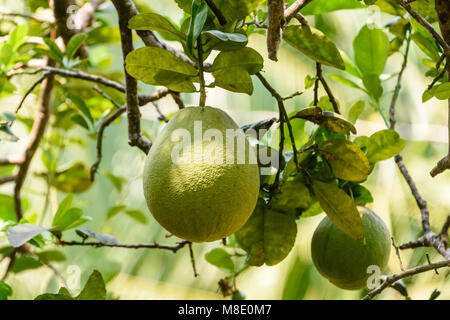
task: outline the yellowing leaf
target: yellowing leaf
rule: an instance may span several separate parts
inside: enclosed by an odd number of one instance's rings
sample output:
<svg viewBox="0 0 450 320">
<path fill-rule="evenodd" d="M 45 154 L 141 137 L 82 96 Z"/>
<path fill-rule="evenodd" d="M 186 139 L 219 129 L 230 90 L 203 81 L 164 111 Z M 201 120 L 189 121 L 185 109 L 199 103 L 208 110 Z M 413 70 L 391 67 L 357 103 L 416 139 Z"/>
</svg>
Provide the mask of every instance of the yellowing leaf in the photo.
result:
<svg viewBox="0 0 450 320">
<path fill-rule="evenodd" d="M 319 30 L 309 26 L 293 25 L 285 28 L 283 35 L 283 39 L 292 46 L 317 62 L 340 69 L 345 70 L 344 62 L 335 44 L 325 35 Z"/>
<path fill-rule="evenodd" d="M 369 161 L 359 147 L 353 143 L 349 141 L 341 139 L 333 139 L 321 143 L 318 147 L 319 151 L 325 159 L 329 162 L 333 172 L 336 177 L 348 181 L 362 181 L 366 179 L 370 172 L 370 166 Z"/>
<path fill-rule="evenodd" d="M 322 208 L 330 219 L 336 226 L 353 239 L 362 240 L 365 232 L 361 217 L 352 199 L 341 189 L 334 183 L 326 183 L 316 180 L 314 180 L 312 186 L 313 190 Z"/>
</svg>

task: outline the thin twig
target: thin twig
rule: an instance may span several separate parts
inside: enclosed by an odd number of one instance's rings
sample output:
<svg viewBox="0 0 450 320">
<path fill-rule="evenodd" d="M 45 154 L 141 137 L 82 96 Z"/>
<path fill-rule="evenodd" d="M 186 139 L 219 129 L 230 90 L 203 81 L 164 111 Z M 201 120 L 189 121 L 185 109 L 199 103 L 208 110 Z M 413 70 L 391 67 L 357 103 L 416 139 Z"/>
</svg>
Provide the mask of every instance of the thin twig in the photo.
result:
<svg viewBox="0 0 450 320">
<path fill-rule="evenodd" d="M 408 277 L 431 270 L 435 270 L 441 268 L 450 266 L 450 260 L 445 260 L 430 264 L 418 266 L 413 268 L 408 269 L 402 272 L 388 276 L 383 282 L 383 283 L 376 288 L 370 291 L 367 295 L 362 298 L 362 300 L 369 300 L 373 298 L 380 293 L 385 289 L 395 282 L 401 279 Z"/>
<path fill-rule="evenodd" d="M 395 1 L 401 5 L 417 22 L 427 29 L 427 30 L 433 37 L 441 46 L 444 50 L 444 54 L 449 54 L 450 52 L 450 47 L 447 43 L 439 34 L 425 19 L 421 17 L 419 13 L 412 8 L 408 3 L 402 0 L 397 0 Z"/>
<path fill-rule="evenodd" d="M 227 21 L 225 17 L 221 11 L 215 4 L 213 0 L 205 0 L 205 1 L 213 13 L 214 13 L 218 20 L 221 25 L 225 25 L 227 22 Z"/>
<path fill-rule="evenodd" d="M 204 77 L 203 60 L 203 54 L 202 47 L 201 38 L 200 36 L 197 40 L 197 48 L 199 64 L 199 75 L 200 91 L 199 106 L 201 107 L 205 107 L 206 103 L 206 98 L 205 81 Z"/>
<path fill-rule="evenodd" d="M 105 129 L 122 114 L 126 111 L 126 107 L 122 107 L 116 110 L 104 120 L 103 121 L 100 126 L 97 137 L 97 157 L 96 161 L 92 164 L 90 171 L 90 180 L 93 181 L 95 180 L 95 173 L 96 173 L 100 163 L 102 159 L 102 153 L 103 137 Z"/>
<path fill-rule="evenodd" d="M 193 270 L 194 276 L 194 277 L 198 277 L 198 272 L 197 274 L 196 266 L 192 244 L 191 242 L 188 243 L 189 249 L 190 257 Z"/>
<path fill-rule="evenodd" d="M 397 257 L 398 258 L 401 271 L 404 271 L 404 269 L 402 261 L 400 255 L 399 249 L 395 242 L 394 238 L 392 236 L 391 238 L 392 246 L 394 247 Z"/>
<path fill-rule="evenodd" d="M 25 100 L 28 96 L 28 95 L 32 93 L 32 92 L 49 74 L 48 72 L 44 72 L 38 80 L 34 82 L 32 86 L 28 89 L 22 97 L 17 107 L 16 108 L 15 113 L 17 114 L 21 108 Z"/>
<path fill-rule="evenodd" d="M 286 22 L 287 23 L 302 9 L 313 0 L 298 0 L 286 9 L 284 14 Z"/>
<path fill-rule="evenodd" d="M 394 159 L 400 171 L 408 185 L 420 211 L 423 231 L 423 236 L 416 241 L 406 243 L 399 246 L 400 249 L 408 249 L 426 246 L 435 248 L 444 258 L 448 259 L 450 256 L 450 251 L 440 237 L 440 236 L 432 232 L 429 220 L 429 213 L 427 201 L 423 199 L 413 179 L 405 165 L 401 155 L 396 155 Z M 409 49 L 409 40 L 405 51 L 404 58 L 400 72 L 399 72 L 396 86 L 394 90 L 390 107 L 390 129 L 395 129 L 395 108 L 401 88 L 401 84 L 402 76 L 407 66 L 407 62 Z"/>
<path fill-rule="evenodd" d="M 179 109 L 181 109 L 185 108 L 184 102 L 183 101 L 180 96 L 180 93 L 178 92 L 171 92 L 171 96 L 177 105 Z"/>
<path fill-rule="evenodd" d="M 316 63 L 317 77 L 318 79 L 322 84 L 326 92 L 333 107 L 334 112 L 340 114 L 339 107 L 337 102 L 330 88 L 323 75 L 322 66 L 320 63 Z"/>
<path fill-rule="evenodd" d="M 41 23 L 54 24 L 55 22 L 54 18 L 50 18 L 32 14 L 26 13 L 14 12 L 4 11 L 0 11 L 0 15 L 6 16 L 19 17 L 20 17 L 36 21 Z"/>
<path fill-rule="evenodd" d="M 297 147 L 296 149 L 295 140 L 291 124 L 284 105 L 283 99 L 281 96 L 270 84 L 259 71 L 256 75 L 263 85 L 271 94 L 276 100 L 278 105 L 279 110 L 280 126 L 280 131 L 279 164 L 279 168 L 278 168 L 274 184 L 275 186 L 279 183 L 279 179 L 281 172 L 281 160 L 283 156 L 283 150 L 285 137 L 284 136 L 284 123 L 286 123 L 288 128 L 290 138 L 293 150 L 294 162 L 298 168 Z"/>
<path fill-rule="evenodd" d="M 87 246 L 96 248 L 105 247 L 123 248 L 130 249 L 158 249 L 167 250 L 171 251 L 175 253 L 180 249 L 187 245 L 190 242 L 185 240 L 178 242 L 174 245 L 170 245 L 160 244 L 155 242 L 148 244 L 122 244 L 118 243 L 116 244 L 111 243 L 91 242 L 67 241 L 60 241 L 59 244 L 63 246 Z"/>
<path fill-rule="evenodd" d="M 11 175 L 9 176 L 1 177 L 0 180 L 0 185 L 10 182 L 11 182 L 15 181 L 16 177 L 15 175 Z"/>
<path fill-rule="evenodd" d="M 93 89 L 97 92 L 104 98 L 108 100 L 118 109 L 122 108 L 121 107 L 118 103 L 102 90 L 97 86 L 95 85 L 94 84 Z"/>
<path fill-rule="evenodd" d="M 59 271 L 51 262 L 45 261 L 40 260 L 43 264 L 50 268 L 54 273 L 56 277 L 64 287 L 68 290 L 71 295 L 73 295 L 67 283 L 62 275 Z"/>
</svg>

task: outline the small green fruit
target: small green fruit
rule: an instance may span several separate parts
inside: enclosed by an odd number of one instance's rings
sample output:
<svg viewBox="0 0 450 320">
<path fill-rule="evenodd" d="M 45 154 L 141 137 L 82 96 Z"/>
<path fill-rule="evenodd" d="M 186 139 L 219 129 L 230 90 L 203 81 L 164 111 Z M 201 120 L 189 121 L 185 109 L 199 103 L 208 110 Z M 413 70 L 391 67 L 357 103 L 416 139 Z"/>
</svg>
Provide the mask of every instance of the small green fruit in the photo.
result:
<svg viewBox="0 0 450 320">
<path fill-rule="evenodd" d="M 190 241 L 199 242 L 219 240 L 233 234 L 245 224 L 255 207 L 259 191 L 259 173 L 255 150 L 249 144 L 243 132 L 227 114 L 219 109 L 208 107 L 188 107 L 177 112 L 158 136 L 147 157 L 143 176 L 144 194 L 150 211 L 157 221 L 172 234 Z M 231 128 L 234 133 L 234 149 L 226 145 L 227 137 L 230 133 Z M 223 139 L 214 138 L 206 139 L 207 132 L 221 135 Z M 189 139 L 178 140 L 174 139 L 174 131 L 181 139 L 185 133 L 189 135 Z M 245 151 L 245 162 L 239 160 L 243 146 Z M 180 157 L 179 161 L 173 161 L 178 152 Z"/>
<path fill-rule="evenodd" d="M 365 230 L 365 241 L 354 240 L 348 236 L 331 222 L 329 218 L 325 217 L 314 232 L 311 245 L 311 251 L 313 262 L 320 274 L 326 278 L 335 285 L 343 289 L 354 290 L 358 290 L 366 287 L 368 277 L 374 274 L 366 271 L 371 264 L 379 267 L 381 273 L 385 268 L 389 259 L 390 249 L 390 233 L 383 221 L 372 211 L 364 207 L 359 208 Z"/>
</svg>

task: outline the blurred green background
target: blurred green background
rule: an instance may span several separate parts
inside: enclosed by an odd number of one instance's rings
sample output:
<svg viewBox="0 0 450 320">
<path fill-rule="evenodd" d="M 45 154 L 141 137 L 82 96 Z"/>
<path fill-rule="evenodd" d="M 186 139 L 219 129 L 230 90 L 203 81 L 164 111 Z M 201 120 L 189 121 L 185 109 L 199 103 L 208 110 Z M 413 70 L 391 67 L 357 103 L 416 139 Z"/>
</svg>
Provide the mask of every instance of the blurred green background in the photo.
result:
<svg viewBox="0 0 450 320">
<path fill-rule="evenodd" d="M 194 278 L 188 250 L 183 248 L 176 254 L 167 251 L 72 247 L 61 248 L 68 260 L 56 264 L 64 277 L 70 277 L 76 265 L 81 269 L 82 284 L 93 269 L 99 269 L 108 281 L 107 288 L 114 296 L 123 299 L 222 299 L 217 283 L 226 274 L 204 260 L 204 254 L 221 243 L 193 244 L 199 277 Z M 165 237 L 166 233 L 148 212 L 143 195 L 141 178 L 144 156 L 140 149 L 128 147 L 126 121 L 122 118 L 107 129 L 104 139 L 104 157 L 94 185 L 89 191 L 76 196 L 75 200 L 93 220 L 84 226 L 90 230 L 113 234 L 122 243 L 152 242 L 175 243 L 177 239 Z M 397 109 L 399 134 L 408 141 L 402 155 L 424 198 L 428 201 L 432 226 L 439 229 L 450 210 L 450 175 L 446 172 L 433 179 L 428 172 L 447 151 L 446 102 L 432 99 L 422 105 L 420 97 L 431 80 L 423 75 L 426 71 L 421 61 L 424 56 L 412 43 L 409 64 L 404 76 L 403 87 Z M 238 277 L 237 286 L 250 299 L 359 299 L 364 292 L 340 290 L 320 276 L 311 262 L 310 243 L 313 231 L 325 214 L 314 217 L 299 219 L 296 244 L 286 260 L 273 267 L 250 268 Z M 374 195 L 374 202 L 370 206 L 388 225 L 397 243 L 403 243 L 417 238 L 421 231 L 419 210 L 404 180 L 392 159 L 379 163 L 365 185 Z M 249 38 L 249 46 L 257 50 L 265 57 L 264 74 L 271 84 L 284 96 L 303 89 L 305 76 L 315 74 L 313 61 L 284 43 L 281 47 L 277 64 L 267 59 L 264 35 L 254 34 Z M 207 104 L 224 109 L 241 125 L 277 116 L 276 102 L 254 77 L 255 90 L 252 96 L 227 92 L 219 88 L 208 89 Z M 334 12 L 317 17 L 308 17 L 309 21 L 330 37 L 344 51 L 352 57 L 352 41 L 362 26 L 370 20 L 382 26 L 393 17 L 384 14 L 376 15 L 369 8 Z M 55 292 L 60 285 L 50 269 L 43 267 L 9 276 L 8 282 L 14 289 L 13 299 L 30 299 L 43 292 Z M 447 270 L 443 269 L 438 276 L 433 271 L 405 280 L 412 299 L 427 299 L 435 287 L 442 292 L 440 299 L 450 299 L 450 278 L 445 279 Z M 122 59 L 119 41 L 107 44 L 93 44 L 89 46 L 92 71 L 107 73 L 122 72 Z M 87 147 L 69 146 L 61 155 L 60 166 L 79 160 L 90 164 L 95 161 L 95 141 L 81 129 L 72 129 L 66 134 L 87 141 Z M 44 207 L 46 187 L 42 179 L 29 175 L 23 190 L 29 202 L 26 217 L 41 213 Z M 362 92 L 344 86 L 329 79 L 330 86 L 339 100 L 344 116 L 355 101 L 366 98 Z M 356 124 L 359 135 L 367 135 L 384 128 L 384 121 L 373 108 L 367 105 L 364 114 Z M 3 97 L 0 101 L 0 110 L 13 111 L 23 93 L 37 77 L 15 77 L 16 94 Z M 21 139 L 16 143 L 4 141 L 0 142 L 0 157 L 21 153 L 27 142 L 27 132 L 22 123 L 16 122 L 13 130 Z M 176 22 L 182 19 L 183 13 L 173 0 L 139 1 Z M 401 251 L 401 257 L 406 268 L 427 262 L 425 253 L 429 253 L 431 261 L 436 261 L 440 258 L 431 248 Z M 145 212 L 148 222 L 143 224 L 122 213 L 106 221 L 108 208 L 119 204 Z M 143 129 L 154 138 L 162 126 L 153 106 L 143 108 Z M 288 112 L 306 107 L 312 99 L 312 90 L 286 102 Z M 65 195 L 51 189 L 49 197 L 49 211 L 44 220 L 44 225 L 51 224 L 51 215 Z M 116 15 L 111 3 L 107 2 L 96 15 L 116 27 Z M 387 110 L 396 79 L 385 81 L 381 105 Z M 403 56 L 397 53 L 390 57 L 385 72 L 391 74 L 399 71 Z M 178 109 L 170 96 L 158 102 L 163 114 L 170 115 Z M 36 110 L 36 95 L 31 95 L 20 112 L 31 117 Z M 0 0 L 0 7 L 20 12 L 26 9 L 20 1 Z M 106 171 L 127 179 L 120 192 L 105 175 Z M 393 249 L 386 273 L 394 273 L 401 270 Z M 384 299 L 403 299 L 394 289 L 387 289 L 377 298 Z M 38 151 L 32 164 L 32 171 L 42 171 L 41 155 Z M 197 94 L 181 94 L 187 105 L 196 104 Z M 11 185 L 2 185 L 0 193 L 12 194 Z M 141 93 L 151 93 L 155 88 L 141 84 Z M 4 234 L 0 238 L 0 247 L 7 244 Z M 98 96 L 94 96 L 87 104 L 95 104 Z M 5 261 L 0 264 L 0 275 L 6 266 Z M 142 46 L 136 37 L 136 47 Z M 20 18 L 14 18 L 19 22 L 27 22 Z"/>
</svg>

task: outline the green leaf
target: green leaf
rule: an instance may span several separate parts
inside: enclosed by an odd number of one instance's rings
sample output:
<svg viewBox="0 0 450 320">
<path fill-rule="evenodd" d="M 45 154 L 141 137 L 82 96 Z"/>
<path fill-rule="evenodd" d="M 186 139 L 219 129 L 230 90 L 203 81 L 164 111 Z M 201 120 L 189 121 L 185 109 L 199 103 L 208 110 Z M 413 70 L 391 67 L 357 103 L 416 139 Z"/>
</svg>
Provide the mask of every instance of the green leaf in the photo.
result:
<svg viewBox="0 0 450 320">
<path fill-rule="evenodd" d="M 47 262 L 61 262 L 66 260 L 66 258 L 65 254 L 60 251 L 56 250 L 45 250 L 47 251 L 43 251 L 36 253 L 40 260 Z"/>
<path fill-rule="evenodd" d="M 35 269 L 40 267 L 44 265 L 43 264 L 35 258 L 28 255 L 24 255 L 17 257 L 14 261 L 11 271 L 16 274 L 26 270 Z"/>
<path fill-rule="evenodd" d="M 216 5 L 222 12 L 226 19 L 228 23 L 238 20 L 242 20 L 252 12 L 258 8 L 258 6 L 262 4 L 265 0 L 239 0 L 241 1 L 233 0 L 213 0 Z"/>
<path fill-rule="evenodd" d="M 205 255 L 205 259 L 211 264 L 217 267 L 221 270 L 229 275 L 230 275 L 234 274 L 235 270 L 235 266 L 233 261 L 231 258 L 230 254 L 225 250 L 221 248 L 215 248 L 206 253 Z"/>
<path fill-rule="evenodd" d="M 355 185 L 351 185 L 351 189 L 353 197 L 355 204 L 360 206 L 364 206 L 368 203 L 372 203 L 373 202 L 373 198 L 369 190 L 363 186 L 358 184 L 353 184 Z"/>
<path fill-rule="evenodd" d="M 59 221 L 65 213 L 70 207 L 72 203 L 73 199 L 73 194 L 68 194 L 60 203 L 56 212 L 55 213 L 52 223 L 53 226 L 56 225 L 55 222 Z"/>
<path fill-rule="evenodd" d="M 229 52 L 221 52 L 215 59 L 211 67 L 207 71 L 211 72 L 215 72 L 223 69 L 227 70 L 232 67 L 239 67 L 246 70 L 250 75 L 255 74 L 262 70 L 264 61 L 263 57 L 255 50 L 251 48 L 247 47 L 240 50 Z"/>
<path fill-rule="evenodd" d="M 71 116 L 71 120 L 85 129 L 89 131 L 90 129 L 88 122 L 86 121 L 84 117 L 78 114 L 76 114 Z"/>
<path fill-rule="evenodd" d="M 283 35 L 283 39 L 292 46 L 317 62 L 340 69 L 344 70 L 345 68 L 344 62 L 335 44 L 325 35 L 319 30 L 309 26 L 293 25 L 285 28 Z"/>
<path fill-rule="evenodd" d="M 363 91 L 365 90 L 360 86 L 351 80 L 345 77 L 338 74 L 327 74 L 328 77 L 349 87 L 362 90 Z"/>
<path fill-rule="evenodd" d="M 123 184 L 127 181 L 125 178 L 118 176 L 117 176 L 110 172 L 105 170 L 106 171 L 103 171 L 104 174 L 111 182 L 118 191 L 121 191 L 122 189 Z"/>
<path fill-rule="evenodd" d="M 388 37 L 383 30 L 375 28 L 369 28 L 366 24 L 360 31 L 353 42 L 355 62 L 359 69 L 364 74 L 372 74 L 379 75 L 383 73 L 388 56 L 389 56 L 390 44 Z"/>
<path fill-rule="evenodd" d="M 86 238 L 86 236 L 93 238 L 104 244 L 113 244 L 111 245 L 119 244 L 119 242 L 116 237 L 112 236 L 112 235 L 96 232 L 94 232 L 84 228 L 80 228 L 76 230 L 76 232 L 80 237 L 85 238 Z"/>
<path fill-rule="evenodd" d="M 83 216 L 83 210 L 80 208 L 73 207 L 65 211 L 63 215 L 61 215 L 59 219 L 55 220 L 54 219 L 53 226 L 55 226 L 54 230 L 63 231 L 72 228 L 71 226 L 75 223 L 77 223 Z"/>
<path fill-rule="evenodd" d="M 369 94 L 369 95 L 375 99 L 375 101 L 379 101 L 383 93 L 383 89 L 379 76 L 375 74 L 364 74 L 363 77 L 363 83 Z"/>
<path fill-rule="evenodd" d="M 188 31 L 186 41 L 186 46 L 188 51 L 192 56 L 193 50 L 194 52 L 195 43 L 200 35 L 202 31 L 206 21 L 208 13 L 208 6 L 206 2 L 202 0 L 193 0 L 192 3 L 191 13 L 191 17 Z"/>
<path fill-rule="evenodd" d="M 70 92 L 68 92 L 67 95 L 70 100 L 71 100 L 81 113 L 88 118 L 90 122 L 92 125 L 94 121 L 92 116 L 90 110 L 83 99 L 77 95 L 74 94 Z"/>
<path fill-rule="evenodd" d="M 36 236 L 40 234 L 49 230 L 49 229 L 40 226 L 27 223 L 22 223 L 24 224 L 19 224 L 15 226 L 9 227 L 6 232 L 7 237 L 9 242 L 12 246 L 16 248 L 21 246 Z"/>
<path fill-rule="evenodd" d="M 233 92 L 244 93 L 251 95 L 253 92 L 253 85 L 251 77 L 247 71 L 241 67 L 231 67 L 227 69 L 222 69 L 212 72 L 215 79 L 214 84 L 225 89 Z"/>
<path fill-rule="evenodd" d="M 72 59 L 87 37 L 87 35 L 83 33 L 78 33 L 70 38 L 66 48 L 66 56 L 68 59 Z"/>
<path fill-rule="evenodd" d="M 445 82 L 441 84 L 430 89 L 426 91 L 425 92 L 423 96 L 423 102 L 427 101 L 433 97 L 435 97 L 440 100 L 445 100 L 450 99 L 450 82 Z"/>
<path fill-rule="evenodd" d="M 367 179 L 371 169 L 367 158 L 358 146 L 350 141 L 341 139 L 332 139 L 319 144 L 318 149 L 321 154 L 329 163 L 335 176 L 338 178 L 349 181 L 362 181 Z"/>
<path fill-rule="evenodd" d="M 58 61 L 62 61 L 62 59 L 64 56 L 64 55 L 55 42 L 49 38 L 43 38 L 43 40 L 50 50 L 59 58 Z"/>
<path fill-rule="evenodd" d="M 129 209 L 131 210 L 125 210 L 124 213 L 138 222 L 142 224 L 146 224 L 148 222 L 147 215 L 141 211 L 140 210 L 132 209 L 134 210 Z"/>
<path fill-rule="evenodd" d="M 208 47 L 214 50 L 227 51 L 232 51 L 236 50 L 241 49 L 248 43 L 248 39 L 246 35 L 241 33 L 227 33 L 217 30 L 208 30 L 201 33 L 206 36 L 210 41 L 210 43 L 208 43 Z"/>
<path fill-rule="evenodd" d="M 179 39 L 184 41 L 187 37 L 175 27 L 167 18 L 156 13 L 145 13 L 143 14 L 139 14 L 131 18 L 128 23 L 128 27 L 131 29 L 140 30 L 149 30 L 167 33 Z"/>
<path fill-rule="evenodd" d="M 273 210 L 281 212 L 287 212 L 294 209 L 306 209 L 310 206 L 311 202 L 311 198 L 309 190 L 301 179 L 295 177 L 294 179 L 285 181 L 281 184 L 280 189 L 280 193 L 275 193 L 270 203 Z"/>
<path fill-rule="evenodd" d="M 434 300 L 438 298 L 440 296 L 441 292 L 436 288 L 434 289 L 433 290 L 428 299 L 429 300 Z M 0 299 L 1 301 L 1 296 Z"/>
<path fill-rule="evenodd" d="M 76 162 L 66 169 L 56 172 L 54 178 L 50 180 L 50 184 L 58 190 L 62 191 L 66 193 L 80 193 L 84 192 L 90 188 L 93 183 L 90 177 L 90 168 L 84 163 L 80 162 Z"/>
<path fill-rule="evenodd" d="M 2 281 L 0 281 L 0 300 L 7 300 L 9 295 L 10 296 L 11 296 L 13 292 L 11 287 L 9 285 Z"/>
<path fill-rule="evenodd" d="M 192 80 L 197 76 L 198 72 L 193 66 L 185 62 L 167 50 L 155 47 L 144 47 L 131 52 L 126 59 L 126 71 L 135 78 L 152 85 L 160 85 L 165 86 L 175 91 L 194 92 L 195 90 Z"/>
<path fill-rule="evenodd" d="M 384 160 L 388 159 L 396 155 L 402 151 L 405 145 L 405 140 L 401 139 L 398 133 L 394 131 L 389 129 L 385 129 L 377 132 L 371 135 L 370 138 L 367 151 L 367 157 L 371 163 L 373 163 Z"/>
<path fill-rule="evenodd" d="M 352 9 L 365 8 L 365 6 L 361 4 L 358 0 L 334 0 L 332 1 L 328 0 L 314 0 L 302 9 L 301 12 L 304 15 L 317 15 L 326 13 L 339 10 Z"/>
<path fill-rule="evenodd" d="M 334 113 L 330 111 L 322 111 L 322 109 L 318 107 L 308 107 L 310 108 L 305 108 L 299 111 L 294 115 L 290 117 L 290 119 L 301 118 L 310 121 L 319 125 L 330 131 L 337 133 L 341 133 L 349 136 L 350 132 L 356 134 L 356 129 L 352 123 L 346 120 L 339 115 Z"/>
<path fill-rule="evenodd" d="M 27 37 L 28 31 L 29 29 L 28 24 L 17 25 L 9 34 L 8 43 L 12 47 L 13 51 L 17 51 L 18 48 L 27 41 Z"/>
<path fill-rule="evenodd" d="M 95 269 L 87 281 L 83 289 L 79 295 L 74 299 L 79 300 L 106 300 L 106 289 L 104 281 L 102 276 L 100 272 Z"/>
<path fill-rule="evenodd" d="M 258 203 L 252 215 L 245 225 L 240 230 L 235 233 L 236 239 L 241 248 L 245 250 L 248 254 L 247 264 L 254 266 L 260 266 L 265 263 L 270 266 L 281 262 L 290 252 L 294 245 L 297 232 L 297 227 L 293 216 L 281 213 L 265 208 L 263 203 Z"/>
<path fill-rule="evenodd" d="M 351 122 L 356 123 L 357 120 L 361 114 L 364 110 L 365 106 L 365 102 L 364 100 L 360 100 L 354 104 L 351 108 L 348 115 L 348 118 Z"/>
<path fill-rule="evenodd" d="M 109 219 L 113 217 L 121 211 L 125 209 L 127 207 L 124 205 L 117 205 L 112 207 L 108 210 L 108 211 L 106 215 L 107 219 Z"/>
<path fill-rule="evenodd" d="M 360 240 L 364 239 L 365 232 L 361 217 L 352 199 L 341 189 L 334 183 L 325 183 L 314 179 L 312 186 L 314 192 L 322 208 L 333 223 L 341 230 L 353 239 Z"/>
</svg>

